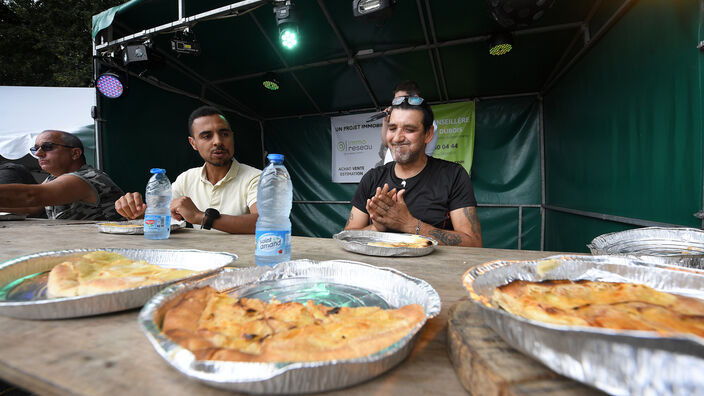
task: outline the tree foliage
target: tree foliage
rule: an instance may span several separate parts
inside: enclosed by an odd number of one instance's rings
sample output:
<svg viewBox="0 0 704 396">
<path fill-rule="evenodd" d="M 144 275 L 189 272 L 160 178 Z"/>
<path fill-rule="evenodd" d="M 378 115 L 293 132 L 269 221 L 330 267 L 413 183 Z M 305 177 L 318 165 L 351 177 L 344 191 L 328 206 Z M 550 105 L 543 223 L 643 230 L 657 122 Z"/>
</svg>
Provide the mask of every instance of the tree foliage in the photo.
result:
<svg viewBox="0 0 704 396">
<path fill-rule="evenodd" d="M 86 87 L 92 83 L 92 47 L 91 32 L 92 16 L 121 3 L 125 0 L 3 0 L 0 4 L 0 85 Z"/>
</svg>

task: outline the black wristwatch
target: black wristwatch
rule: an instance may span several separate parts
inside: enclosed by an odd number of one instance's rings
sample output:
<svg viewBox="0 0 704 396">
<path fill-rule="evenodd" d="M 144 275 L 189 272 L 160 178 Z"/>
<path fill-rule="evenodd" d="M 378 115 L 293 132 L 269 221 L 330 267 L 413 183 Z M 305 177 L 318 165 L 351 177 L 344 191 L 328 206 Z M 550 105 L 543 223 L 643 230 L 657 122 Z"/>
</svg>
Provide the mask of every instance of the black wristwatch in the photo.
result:
<svg viewBox="0 0 704 396">
<path fill-rule="evenodd" d="M 204 215 L 202 219 L 201 226 L 202 229 L 211 229 L 214 220 L 220 217 L 220 215 L 219 211 L 213 208 L 209 208 L 205 210 Z"/>
</svg>

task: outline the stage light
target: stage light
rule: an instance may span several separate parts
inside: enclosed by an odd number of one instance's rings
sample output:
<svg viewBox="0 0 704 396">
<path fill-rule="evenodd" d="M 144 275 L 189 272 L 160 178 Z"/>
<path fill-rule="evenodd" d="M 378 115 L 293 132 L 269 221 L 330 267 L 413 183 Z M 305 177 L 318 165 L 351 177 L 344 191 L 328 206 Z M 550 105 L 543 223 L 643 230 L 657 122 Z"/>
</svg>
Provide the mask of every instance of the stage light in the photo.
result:
<svg viewBox="0 0 704 396">
<path fill-rule="evenodd" d="M 512 50 L 513 42 L 513 38 L 511 34 L 507 32 L 503 32 L 492 35 L 489 41 L 489 53 L 496 56 L 505 54 Z"/>
<path fill-rule="evenodd" d="M 269 90 L 274 91 L 278 90 L 280 87 L 280 83 L 278 77 L 275 73 L 271 72 L 269 72 L 264 75 L 263 81 L 262 79 L 262 84 L 265 88 Z"/>
<path fill-rule="evenodd" d="M 198 42 L 196 41 L 194 32 L 187 28 L 180 32 L 176 32 L 174 36 L 171 40 L 171 47 L 173 51 L 180 54 L 199 55 L 200 53 L 200 47 Z"/>
<path fill-rule="evenodd" d="M 354 17 L 368 21 L 376 22 L 388 19 L 393 15 L 393 7 L 397 0 L 353 0 L 352 4 Z"/>
<path fill-rule="evenodd" d="M 282 45 L 288 49 L 294 48 L 298 43 L 298 22 L 294 4 L 289 0 L 279 1 L 274 3 L 274 13 L 279 31 L 279 35 Z"/>
<path fill-rule="evenodd" d="M 97 79 L 95 83 L 96 89 L 104 96 L 108 98 L 114 99 L 119 97 L 123 94 L 125 89 L 125 85 L 117 74 L 113 72 L 107 72 L 100 75 Z"/>
<path fill-rule="evenodd" d="M 143 61 L 147 61 L 149 58 L 147 52 L 147 46 L 143 44 L 136 45 L 128 45 L 123 49 L 122 54 L 122 60 L 124 65 L 128 65 L 129 63 Z"/>
<path fill-rule="evenodd" d="M 544 12 L 554 4 L 555 0 L 487 0 L 488 9 L 493 18 L 504 28 L 511 29 L 519 27 L 526 27 L 544 16 Z"/>
</svg>

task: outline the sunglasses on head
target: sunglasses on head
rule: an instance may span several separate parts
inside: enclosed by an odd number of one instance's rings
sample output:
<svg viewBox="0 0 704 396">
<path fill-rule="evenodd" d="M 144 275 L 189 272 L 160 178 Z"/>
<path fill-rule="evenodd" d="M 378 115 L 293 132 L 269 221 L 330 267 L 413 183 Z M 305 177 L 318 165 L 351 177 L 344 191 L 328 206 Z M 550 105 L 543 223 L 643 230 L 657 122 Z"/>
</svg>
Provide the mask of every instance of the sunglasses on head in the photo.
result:
<svg viewBox="0 0 704 396">
<path fill-rule="evenodd" d="M 407 101 L 409 105 L 411 105 L 416 106 L 422 104 L 424 100 L 422 97 L 416 96 L 401 96 L 397 97 L 392 100 L 392 104 L 393 106 L 397 106 L 401 104 L 405 101 Z"/>
<path fill-rule="evenodd" d="M 30 148 L 29 150 L 32 155 L 36 154 L 36 152 L 40 149 L 44 151 L 44 152 L 48 152 L 54 150 L 55 146 L 60 146 L 70 148 L 75 148 L 74 146 L 70 146 L 62 144 L 50 142 L 45 142 L 38 146 L 36 145 Z"/>
</svg>

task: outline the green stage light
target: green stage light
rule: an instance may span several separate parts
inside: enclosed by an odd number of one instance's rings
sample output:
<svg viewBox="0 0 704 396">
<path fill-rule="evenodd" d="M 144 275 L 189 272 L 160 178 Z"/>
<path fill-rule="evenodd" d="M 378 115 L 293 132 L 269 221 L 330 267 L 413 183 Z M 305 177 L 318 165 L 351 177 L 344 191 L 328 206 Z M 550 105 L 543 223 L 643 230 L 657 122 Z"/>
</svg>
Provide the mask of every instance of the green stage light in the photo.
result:
<svg viewBox="0 0 704 396">
<path fill-rule="evenodd" d="M 281 30 L 280 35 L 281 42 L 286 48 L 291 49 L 296 46 L 298 42 L 297 37 L 297 29 L 289 27 L 290 28 L 285 28 Z"/>
<path fill-rule="evenodd" d="M 489 41 L 489 53 L 494 56 L 503 55 L 511 51 L 513 44 L 513 39 L 511 34 L 507 32 L 503 32 L 496 34 L 492 35 Z"/>
<path fill-rule="evenodd" d="M 295 10 L 295 7 L 291 0 L 274 1 L 274 12 L 279 32 L 279 36 L 282 44 L 286 49 L 291 49 L 297 46 L 298 42 L 298 22 Z"/>
<path fill-rule="evenodd" d="M 265 88 L 269 90 L 274 91 L 278 90 L 280 87 L 280 83 L 278 77 L 275 73 L 271 72 L 269 72 L 264 75 L 263 81 L 262 79 L 262 84 Z"/>
<path fill-rule="evenodd" d="M 499 44 L 492 47 L 491 47 L 489 51 L 491 55 L 503 55 L 511 51 L 513 45 L 509 44 Z"/>
</svg>

